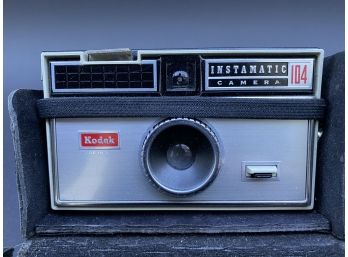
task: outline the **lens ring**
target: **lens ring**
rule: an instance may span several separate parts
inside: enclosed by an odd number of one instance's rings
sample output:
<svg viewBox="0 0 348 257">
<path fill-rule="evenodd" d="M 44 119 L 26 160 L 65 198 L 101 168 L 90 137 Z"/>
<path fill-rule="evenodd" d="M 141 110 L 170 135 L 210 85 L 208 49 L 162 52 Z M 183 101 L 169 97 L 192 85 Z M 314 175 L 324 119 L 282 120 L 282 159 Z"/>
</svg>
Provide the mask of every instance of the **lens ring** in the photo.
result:
<svg viewBox="0 0 348 257">
<path fill-rule="evenodd" d="M 220 167 L 220 161 L 219 142 L 213 131 L 205 124 L 198 120 L 187 118 L 172 118 L 163 121 L 154 126 L 149 132 L 144 141 L 141 155 L 143 167 L 146 175 L 154 185 L 158 188 L 174 195 L 186 195 L 196 193 L 205 188 L 215 179 Z M 174 145 L 185 145 L 185 156 L 179 156 L 183 159 L 182 163 L 178 160 L 174 162 L 179 165 L 173 165 L 173 158 L 168 164 L 168 151 Z M 187 156 L 191 154 L 191 150 L 194 157 L 191 164 Z M 190 148 L 190 153 L 187 152 Z"/>
</svg>

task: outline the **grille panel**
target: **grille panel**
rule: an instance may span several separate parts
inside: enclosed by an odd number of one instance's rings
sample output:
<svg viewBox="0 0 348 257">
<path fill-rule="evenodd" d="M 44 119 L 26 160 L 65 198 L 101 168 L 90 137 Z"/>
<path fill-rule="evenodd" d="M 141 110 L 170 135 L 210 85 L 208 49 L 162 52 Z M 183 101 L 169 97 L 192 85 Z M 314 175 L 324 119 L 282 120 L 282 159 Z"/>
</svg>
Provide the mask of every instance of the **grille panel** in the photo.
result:
<svg viewBox="0 0 348 257">
<path fill-rule="evenodd" d="M 81 65 L 77 62 L 51 62 L 52 92 L 80 92 L 87 91 L 91 92 L 98 91 L 157 91 L 157 82 L 156 61 L 146 61 L 146 63 L 138 64 L 105 64 Z"/>
</svg>

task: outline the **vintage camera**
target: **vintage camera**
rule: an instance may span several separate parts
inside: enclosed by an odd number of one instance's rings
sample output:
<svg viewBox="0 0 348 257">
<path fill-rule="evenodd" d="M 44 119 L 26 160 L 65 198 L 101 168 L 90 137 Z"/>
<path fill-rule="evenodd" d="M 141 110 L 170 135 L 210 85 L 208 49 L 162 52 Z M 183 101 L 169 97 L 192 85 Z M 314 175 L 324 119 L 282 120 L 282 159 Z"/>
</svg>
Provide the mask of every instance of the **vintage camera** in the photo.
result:
<svg viewBox="0 0 348 257">
<path fill-rule="evenodd" d="M 322 49 L 208 49 L 186 50 L 131 50 L 125 49 L 98 51 L 64 52 L 46 52 L 42 54 L 42 71 L 45 98 L 38 102 L 39 114 L 46 119 L 51 199 L 52 208 L 59 210 L 171 210 L 308 209 L 313 207 L 319 120 L 323 117 L 325 104 L 320 97 L 323 56 Z"/>
</svg>

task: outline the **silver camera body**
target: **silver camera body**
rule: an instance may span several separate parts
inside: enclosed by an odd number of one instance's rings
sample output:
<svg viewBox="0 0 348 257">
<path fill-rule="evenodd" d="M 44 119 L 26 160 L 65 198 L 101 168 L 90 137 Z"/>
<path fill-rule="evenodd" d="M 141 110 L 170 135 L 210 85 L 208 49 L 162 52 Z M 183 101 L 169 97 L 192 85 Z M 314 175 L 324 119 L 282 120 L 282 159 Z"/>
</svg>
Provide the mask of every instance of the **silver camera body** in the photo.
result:
<svg viewBox="0 0 348 257">
<path fill-rule="evenodd" d="M 320 99 L 323 53 L 321 49 L 291 49 L 208 49 L 186 50 L 139 50 L 133 51 L 125 49 L 98 51 L 64 52 L 46 52 L 42 54 L 42 71 L 45 99 L 58 114 L 47 116 L 46 123 L 51 201 L 52 208 L 56 210 L 230 210 L 313 209 L 319 119 L 311 116 L 306 104 Z M 304 116 L 298 103 L 303 104 Z"/>
</svg>

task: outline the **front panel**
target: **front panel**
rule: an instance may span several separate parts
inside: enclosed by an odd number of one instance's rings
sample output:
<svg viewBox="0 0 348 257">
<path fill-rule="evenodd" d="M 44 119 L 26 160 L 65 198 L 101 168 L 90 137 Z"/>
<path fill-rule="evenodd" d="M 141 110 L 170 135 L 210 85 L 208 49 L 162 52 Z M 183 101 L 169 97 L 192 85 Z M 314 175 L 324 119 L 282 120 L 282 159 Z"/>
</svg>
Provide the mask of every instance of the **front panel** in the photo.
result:
<svg viewBox="0 0 348 257">
<path fill-rule="evenodd" d="M 310 121 L 252 120 L 206 119 L 202 121 L 210 127 L 217 136 L 222 150 L 220 161 L 221 168 L 217 177 L 208 188 L 201 192 L 186 197 L 172 195 L 157 189 L 147 177 L 142 168 L 140 156 L 143 142 L 149 130 L 157 123 L 164 119 L 158 118 L 124 118 L 102 119 L 56 119 L 54 123 L 57 172 L 56 176 L 57 188 L 55 195 L 58 205 L 62 207 L 67 206 L 101 207 L 113 204 L 143 204 L 154 205 L 159 204 L 163 207 L 169 207 L 175 204 L 185 204 L 206 203 L 218 206 L 222 203 L 227 203 L 238 206 L 247 206 L 252 203 L 258 206 L 287 206 L 291 203 L 303 207 L 308 201 L 307 176 L 311 175 L 307 167 L 308 147 L 311 125 Z M 80 137 L 81 131 L 90 131 L 102 133 L 110 131 L 117 131 L 119 139 L 119 147 L 108 149 L 86 149 L 80 147 Z M 269 178 L 249 178 L 245 166 L 266 166 L 276 166 L 276 176 Z"/>
</svg>

